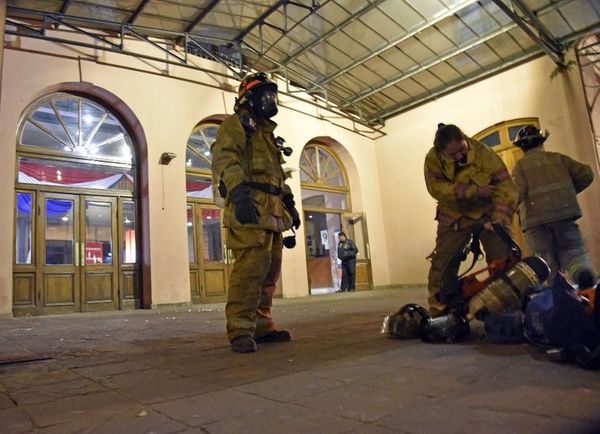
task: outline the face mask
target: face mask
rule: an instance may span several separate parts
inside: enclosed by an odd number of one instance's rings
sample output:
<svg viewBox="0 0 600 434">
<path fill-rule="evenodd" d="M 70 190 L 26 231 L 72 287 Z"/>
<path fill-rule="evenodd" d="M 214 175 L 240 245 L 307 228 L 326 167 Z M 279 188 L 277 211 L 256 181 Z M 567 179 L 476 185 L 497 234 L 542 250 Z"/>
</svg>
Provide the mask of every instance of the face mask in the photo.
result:
<svg viewBox="0 0 600 434">
<path fill-rule="evenodd" d="M 265 119 L 269 119 L 277 114 L 278 110 L 276 102 L 276 92 L 268 91 L 264 91 L 260 96 L 259 105 L 259 109 L 261 117 Z"/>
</svg>

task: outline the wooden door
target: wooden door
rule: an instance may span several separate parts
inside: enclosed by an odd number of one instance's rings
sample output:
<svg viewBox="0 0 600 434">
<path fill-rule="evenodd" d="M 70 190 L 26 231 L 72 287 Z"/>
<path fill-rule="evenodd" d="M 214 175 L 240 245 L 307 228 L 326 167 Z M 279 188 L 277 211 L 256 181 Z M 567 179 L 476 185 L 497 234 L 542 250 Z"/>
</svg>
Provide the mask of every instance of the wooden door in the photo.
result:
<svg viewBox="0 0 600 434">
<path fill-rule="evenodd" d="M 119 308 L 118 274 L 119 257 L 117 239 L 118 232 L 116 223 L 117 207 L 116 197 L 109 197 L 81 196 L 80 218 L 81 244 L 79 251 L 80 255 L 81 291 L 81 301 L 82 311 L 88 311 L 111 310 Z"/>
<path fill-rule="evenodd" d="M 188 250 L 189 254 L 191 299 L 193 303 L 200 303 L 221 302 L 226 300 L 229 279 L 230 265 L 232 261 L 232 256 L 224 241 L 225 235 L 222 223 L 222 210 L 213 206 L 197 203 L 188 203 L 187 210 Z"/>
<path fill-rule="evenodd" d="M 356 290 L 368 290 L 372 289 L 372 274 L 370 260 L 370 248 L 368 240 L 366 221 L 364 213 L 345 213 L 341 215 L 343 232 L 344 230 L 348 237 L 354 241 L 358 249 L 358 253 L 356 259 L 356 276 L 355 278 Z"/>
<path fill-rule="evenodd" d="M 118 210 L 117 214 L 118 228 L 118 246 L 114 250 L 119 252 L 119 283 L 120 307 L 123 309 L 132 309 L 141 307 L 141 271 L 139 251 L 140 242 L 139 237 L 137 205 L 133 198 L 118 198 Z"/>
<path fill-rule="evenodd" d="M 64 313 L 81 311 L 81 301 L 80 282 L 81 278 L 80 267 L 80 214 L 79 209 L 80 199 L 78 195 L 74 195 L 42 192 L 38 196 L 37 253 L 38 270 L 36 287 L 37 309 L 38 313 Z"/>
</svg>

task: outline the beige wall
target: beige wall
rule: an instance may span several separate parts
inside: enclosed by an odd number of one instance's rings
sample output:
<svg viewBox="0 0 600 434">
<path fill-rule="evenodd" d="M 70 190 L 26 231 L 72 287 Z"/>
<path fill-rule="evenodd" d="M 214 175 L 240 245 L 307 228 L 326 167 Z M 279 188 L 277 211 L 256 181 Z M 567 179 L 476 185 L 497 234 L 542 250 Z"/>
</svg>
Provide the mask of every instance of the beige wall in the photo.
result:
<svg viewBox="0 0 600 434">
<path fill-rule="evenodd" d="M 387 123 L 385 130 L 389 135 L 375 141 L 384 213 L 384 223 L 388 233 L 388 249 L 390 265 L 390 280 L 394 283 L 426 283 L 429 264 L 425 259 L 434 246 L 436 224 L 434 220 L 435 203 L 426 190 L 423 175 L 423 164 L 425 155 L 431 147 L 437 122 L 455 123 L 468 134 L 474 134 L 487 127 L 499 122 L 520 117 L 539 117 L 542 128 L 548 128 L 552 133 L 547 142 L 546 149 L 565 153 L 592 166 L 597 173 L 597 164 L 578 71 L 574 70 L 551 81 L 550 75 L 555 66 L 550 60 L 543 57 L 395 117 Z M 600 266 L 600 233 L 594 229 L 594 223 L 600 219 L 600 180 L 597 179 L 591 187 L 579 196 L 584 216 L 579 222 L 595 263 Z"/>
<path fill-rule="evenodd" d="M 45 94 L 48 88 L 62 82 L 79 81 L 79 68 L 83 79 L 114 94 L 126 103 L 140 121 L 148 144 L 149 203 L 152 304 L 189 302 L 190 298 L 188 266 L 185 196 L 185 145 L 192 128 L 202 119 L 213 114 L 232 111 L 234 94 L 217 88 L 223 80 L 218 77 L 184 68 L 163 65 L 114 54 L 96 53 L 71 47 L 62 47 L 42 41 L 22 39 L 15 42 L 5 50 L 2 96 L 0 108 L 0 144 L 4 157 L 0 162 L 0 195 L 3 205 L 0 210 L 0 314 L 12 311 L 12 245 L 15 167 L 15 135 L 21 112 L 36 98 Z M 369 139 L 297 111 L 314 112 L 313 107 L 282 97 L 282 102 L 293 107 L 294 111 L 283 108 L 275 119 L 280 125 L 276 132 L 285 138 L 295 152 L 287 161 L 296 169 L 303 146 L 315 136 L 330 136 L 344 146 L 340 153 L 351 174 L 354 211 L 365 211 L 368 217 L 375 285 L 387 285 L 389 281 L 381 203 L 376 173 L 375 144 Z M 289 297 L 307 295 L 308 289 L 302 227 L 298 234 L 299 243 L 297 249 L 285 251 L 282 275 L 283 295 Z M 162 152 L 174 152 L 179 156 L 164 168 L 157 163 Z M 299 177 L 297 172 L 291 183 L 295 195 L 300 198 Z M 223 67 L 198 58 L 198 63 L 219 70 Z M 61 57 L 20 50 L 23 48 L 34 51 L 60 53 Z M 78 55 L 84 57 L 79 67 Z M 201 85 L 193 81 L 202 81 L 209 85 Z M 163 198 L 163 180 L 166 193 Z"/>
</svg>

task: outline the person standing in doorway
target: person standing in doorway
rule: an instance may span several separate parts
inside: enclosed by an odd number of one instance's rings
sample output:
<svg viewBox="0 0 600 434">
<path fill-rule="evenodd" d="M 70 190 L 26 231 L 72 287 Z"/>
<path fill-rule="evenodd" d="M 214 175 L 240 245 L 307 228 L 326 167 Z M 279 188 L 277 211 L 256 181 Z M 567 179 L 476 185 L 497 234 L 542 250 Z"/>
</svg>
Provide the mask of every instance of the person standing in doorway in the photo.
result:
<svg viewBox="0 0 600 434">
<path fill-rule="evenodd" d="M 532 125 L 528 125 L 519 130 L 513 142 L 525 152 L 524 157 L 517 162 L 512 174 L 519 191 L 519 219 L 526 243 L 531 252 L 545 259 L 551 270 L 549 280 L 551 284 L 557 272 L 561 271 L 577 282 L 580 288 L 589 288 L 595 284 L 596 277 L 576 222 L 582 215 L 576 196 L 593 182 L 594 174 L 590 166 L 579 162 L 561 153 L 544 151 L 543 145 L 548 134 L 542 134 L 539 129 Z"/>
<path fill-rule="evenodd" d="M 341 262 L 342 272 L 342 279 L 340 288 L 340 292 L 353 291 L 355 290 L 355 280 L 356 260 L 356 256 L 358 252 L 358 249 L 355 244 L 351 239 L 347 238 L 345 232 L 340 232 L 338 236 L 339 241 L 338 244 L 337 255 Z"/>
<path fill-rule="evenodd" d="M 257 351 L 257 343 L 290 341 L 292 335 L 286 330 L 276 330 L 271 312 L 272 300 L 281 270 L 283 241 L 282 232 L 300 225 L 300 219 L 290 188 L 285 183 L 286 176 L 282 167 L 284 150 L 276 141 L 273 132 L 277 125 L 271 118 L 277 113 L 277 85 L 268 79 L 265 73 L 256 73 L 246 77 L 240 84 L 233 114 L 225 119 L 218 130 L 212 149 L 213 190 L 225 200 L 224 225 L 226 229 L 226 244 L 233 252 L 235 260 L 231 274 L 226 306 L 227 334 L 233 351 L 243 353 Z"/>
</svg>

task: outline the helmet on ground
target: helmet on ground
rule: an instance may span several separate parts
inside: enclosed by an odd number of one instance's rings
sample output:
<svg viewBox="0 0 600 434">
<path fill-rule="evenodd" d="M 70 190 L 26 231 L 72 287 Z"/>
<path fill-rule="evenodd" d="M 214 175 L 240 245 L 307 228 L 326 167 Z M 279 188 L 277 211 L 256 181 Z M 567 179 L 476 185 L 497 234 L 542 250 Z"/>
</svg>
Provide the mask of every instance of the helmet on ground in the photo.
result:
<svg viewBox="0 0 600 434">
<path fill-rule="evenodd" d="M 247 76 L 242 80 L 238 89 L 238 95 L 234 109 L 237 113 L 241 107 L 246 106 L 252 113 L 252 114 L 260 119 L 268 119 L 274 116 L 277 112 L 276 98 L 277 92 L 277 84 L 271 81 L 265 73 L 259 72 Z"/>
<path fill-rule="evenodd" d="M 544 143 L 547 138 L 548 134 L 547 132 L 542 133 L 538 128 L 533 125 L 526 125 L 519 130 L 513 140 L 513 144 L 525 150 L 532 149 L 537 147 Z"/>
<path fill-rule="evenodd" d="M 386 316 L 382 326 L 381 333 L 386 335 L 391 338 L 413 339 L 422 337 L 422 332 L 425 326 L 431 319 L 427 310 L 418 304 L 407 304 L 396 313 Z"/>
</svg>

